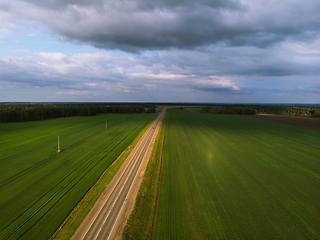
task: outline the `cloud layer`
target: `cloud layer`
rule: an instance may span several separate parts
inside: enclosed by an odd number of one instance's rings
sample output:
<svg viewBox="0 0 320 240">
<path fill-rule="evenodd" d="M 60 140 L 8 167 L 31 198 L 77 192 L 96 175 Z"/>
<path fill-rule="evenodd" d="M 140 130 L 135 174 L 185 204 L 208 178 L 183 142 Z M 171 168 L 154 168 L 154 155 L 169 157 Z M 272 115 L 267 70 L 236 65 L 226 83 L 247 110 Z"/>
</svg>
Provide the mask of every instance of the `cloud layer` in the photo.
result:
<svg viewBox="0 0 320 240">
<path fill-rule="evenodd" d="M 261 101 L 274 100 L 276 95 L 285 97 L 290 95 L 290 101 L 295 102 L 294 95 L 300 96 L 299 101 L 308 94 L 308 101 L 318 102 L 320 89 L 320 17 L 320 1 L 316 0 L 271 0 L 267 1 L 257 0 L 154 0 L 46 0 L 0 0 L 0 39 L 3 43 L 23 29 L 31 35 L 39 29 L 63 43 L 78 45 L 80 50 L 83 45 L 100 49 L 93 53 L 80 52 L 71 54 L 58 49 L 54 51 L 28 51 L 22 44 L 18 46 L 26 52 L 20 56 L 0 56 L 0 90 L 27 89 L 31 92 L 35 89 L 41 89 L 55 97 L 68 95 L 80 97 L 76 99 L 90 98 L 97 101 L 110 101 L 114 98 L 120 99 L 127 94 L 132 97 L 124 100 L 139 100 L 162 101 L 168 99 L 172 101 L 190 99 L 190 101 L 224 101 L 231 98 L 235 101 L 259 101 L 259 96 L 264 96 Z"/>
<path fill-rule="evenodd" d="M 306 53 L 306 48 L 302 45 L 291 45 L 274 47 L 267 50 L 250 47 L 233 47 L 207 48 L 205 52 L 188 50 L 163 51 L 159 53 L 117 56 L 113 53 L 97 53 L 93 54 L 85 53 L 68 56 L 62 53 L 50 53 L 44 52 L 34 53 L 23 58 L 0 58 L 0 77 L 3 87 L 22 85 L 30 87 L 51 88 L 60 94 L 84 94 L 92 96 L 102 95 L 112 92 L 125 93 L 138 93 L 144 91 L 158 91 L 179 92 L 186 94 L 191 92 L 206 93 L 227 93 L 235 95 L 251 94 L 258 91 L 291 92 L 305 92 L 311 85 L 313 89 L 320 89 L 319 82 L 315 81 L 320 74 L 319 64 L 320 54 L 314 54 L 310 47 Z M 291 54 L 287 54 L 290 50 Z M 296 85 L 292 85 L 293 81 Z"/>
<path fill-rule="evenodd" d="M 57 34 L 66 41 L 90 44 L 97 48 L 110 49 L 119 49 L 125 51 L 138 52 L 144 50 L 161 50 L 170 48 L 183 49 L 194 49 L 198 47 L 223 43 L 229 46 L 253 46 L 264 48 L 287 40 L 302 41 L 310 41 L 319 37 L 320 21 L 318 16 L 320 11 L 320 2 L 316 0 L 287 0 L 281 1 L 273 0 L 267 1 L 245 0 L 202 0 L 198 1 L 184 0 L 175 1 L 163 0 L 152 1 L 146 0 L 129 1 L 125 0 L 104 0 L 88 1 L 64 0 L 54 1 L 28 0 L 24 1 L 18 0 L 5 1 L 1 0 L 0 5 L 1 13 L 4 18 L 9 18 L 15 23 L 28 25 L 36 23 L 45 25 L 53 34 Z"/>
</svg>

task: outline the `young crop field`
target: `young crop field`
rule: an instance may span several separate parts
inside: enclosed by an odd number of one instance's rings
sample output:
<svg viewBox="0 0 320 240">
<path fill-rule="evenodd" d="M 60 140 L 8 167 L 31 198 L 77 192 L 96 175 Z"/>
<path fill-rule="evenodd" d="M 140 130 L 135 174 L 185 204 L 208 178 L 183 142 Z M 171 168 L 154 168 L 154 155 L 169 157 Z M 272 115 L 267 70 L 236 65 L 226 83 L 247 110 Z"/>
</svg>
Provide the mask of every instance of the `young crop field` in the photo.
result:
<svg viewBox="0 0 320 240">
<path fill-rule="evenodd" d="M 233 115 L 202 114 L 190 111 L 169 109 L 163 157 L 164 164 L 161 179 L 160 195 L 155 232 L 155 239 L 320 239 L 320 132 L 278 123 Z"/>
<path fill-rule="evenodd" d="M 59 226 L 73 208 L 107 168 L 132 141 L 138 134 L 157 115 L 145 114 L 130 115 L 111 114 L 89 117 L 75 117 L 55 119 L 43 121 L 18 123 L 0 123 L 0 239 L 48 239 Z M 57 154 L 57 135 L 60 135 L 60 144 L 61 152 Z M 106 117 L 108 121 L 108 129 L 104 130 Z"/>
</svg>

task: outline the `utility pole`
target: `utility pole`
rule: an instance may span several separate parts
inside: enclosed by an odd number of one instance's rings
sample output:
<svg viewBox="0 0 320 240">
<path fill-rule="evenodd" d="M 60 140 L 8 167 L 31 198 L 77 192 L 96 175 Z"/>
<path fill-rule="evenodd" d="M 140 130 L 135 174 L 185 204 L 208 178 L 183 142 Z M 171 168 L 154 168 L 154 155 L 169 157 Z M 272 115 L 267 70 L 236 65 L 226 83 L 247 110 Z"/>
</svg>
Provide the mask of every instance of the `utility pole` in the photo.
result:
<svg viewBox="0 0 320 240">
<path fill-rule="evenodd" d="M 107 126 L 107 119 L 105 119 L 105 129 L 109 128 Z"/>
<path fill-rule="evenodd" d="M 59 153 L 60 152 L 60 148 L 59 135 L 58 136 L 58 149 L 57 153 Z"/>
</svg>

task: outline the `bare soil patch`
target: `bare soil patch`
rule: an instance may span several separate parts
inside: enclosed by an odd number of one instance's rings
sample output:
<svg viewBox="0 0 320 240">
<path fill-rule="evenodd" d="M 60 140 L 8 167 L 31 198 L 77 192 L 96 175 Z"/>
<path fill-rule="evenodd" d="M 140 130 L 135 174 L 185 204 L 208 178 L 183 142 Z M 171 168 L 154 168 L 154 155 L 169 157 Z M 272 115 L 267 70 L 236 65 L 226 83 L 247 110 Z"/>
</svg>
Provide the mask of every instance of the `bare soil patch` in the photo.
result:
<svg viewBox="0 0 320 240">
<path fill-rule="evenodd" d="M 280 115 L 266 114 L 263 114 L 259 115 L 244 115 L 247 117 L 271 121 L 287 124 L 295 126 L 309 129 L 313 130 L 320 131 L 320 118 L 308 117 L 285 116 Z"/>
</svg>

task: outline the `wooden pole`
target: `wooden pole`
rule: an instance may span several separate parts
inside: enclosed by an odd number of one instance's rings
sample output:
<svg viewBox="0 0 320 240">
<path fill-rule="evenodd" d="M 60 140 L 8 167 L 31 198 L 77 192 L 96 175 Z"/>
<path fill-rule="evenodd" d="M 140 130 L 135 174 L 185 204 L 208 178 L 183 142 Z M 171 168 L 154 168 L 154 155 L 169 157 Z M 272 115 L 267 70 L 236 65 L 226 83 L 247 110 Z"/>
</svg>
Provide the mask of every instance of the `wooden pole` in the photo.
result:
<svg viewBox="0 0 320 240">
<path fill-rule="evenodd" d="M 105 119 L 105 129 L 109 128 L 107 126 L 107 119 Z"/>
<path fill-rule="evenodd" d="M 57 153 L 59 153 L 60 152 L 60 148 L 59 135 L 58 136 L 58 149 Z"/>
</svg>

